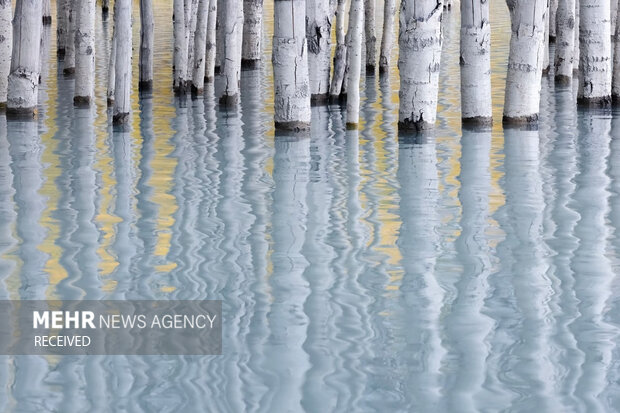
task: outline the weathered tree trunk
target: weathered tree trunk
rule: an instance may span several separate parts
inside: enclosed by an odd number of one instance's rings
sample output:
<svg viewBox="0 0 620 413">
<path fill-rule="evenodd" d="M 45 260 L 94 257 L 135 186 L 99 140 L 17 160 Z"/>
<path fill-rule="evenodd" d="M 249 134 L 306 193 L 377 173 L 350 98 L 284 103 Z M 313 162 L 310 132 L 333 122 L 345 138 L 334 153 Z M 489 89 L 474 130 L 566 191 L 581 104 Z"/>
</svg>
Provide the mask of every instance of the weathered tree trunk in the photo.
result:
<svg viewBox="0 0 620 413">
<path fill-rule="evenodd" d="M 286 131 L 300 131 L 309 129 L 311 117 L 307 46 L 306 42 L 305 19 L 306 7 L 305 0 L 275 0 L 274 5 L 274 21 L 273 54 L 272 59 L 274 75 L 275 103 L 275 125 L 277 130 Z"/>
<path fill-rule="evenodd" d="M 377 60 L 376 53 L 376 23 L 375 12 L 376 4 L 375 0 L 365 0 L 364 8 L 365 14 L 364 24 L 365 28 L 366 56 L 366 72 L 370 74 L 374 74 Z"/>
<path fill-rule="evenodd" d="M 347 122 L 346 120 L 347 129 L 357 129 L 359 121 L 360 101 L 360 84 L 362 61 L 362 40 L 364 29 L 364 0 L 352 0 L 349 18 L 348 61 L 349 71 L 347 91 Z"/>
<path fill-rule="evenodd" d="M 0 0 L 0 111 L 6 110 L 8 85 L 8 78 L 11 67 L 11 61 L 12 43 L 13 29 L 11 21 L 12 19 L 12 7 L 11 0 Z"/>
<path fill-rule="evenodd" d="M 580 0 L 580 61 L 579 80 L 578 103 L 590 106 L 607 106 L 611 100 L 611 47 L 610 16 L 610 0 Z"/>
<path fill-rule="evenodd" d="M 186 31 L 188 50 L 187 72 L 186 77 L 188 91 L 191 87 L 191 82 L 193 74 L 194 62 L 194 39 L 197 21 L 197 16 L 198 0 L 185 0 L 185 15 Z"/>
<path fill-rule="evenodd" d="M 139 91 L 150 91 L 153 87 L 153 58 L 154 36 L 154 21 L 152 0 L 140 0 L 140 18 L 141 22 L 140 33 L 139 70 Z"/>
<path fill-rule="evenodd" d="M 188 47 L 186 33 L 185 15 L 184 0 L 174 0 L 173 6 L 174 8 L 174 20 L 173 24 L 174 38 L 174 53 L 173 57 L 174 65 L 174 81 L 173 85 L 174 93 L 178 96 L 185 95 L 187 92 L 188 83 L 186 78 L 188 70 L 187 71 L 188 57 Z"/>
<path fill-rule="evenodd" d="M 220 74 L 222 70 L 223 66 L 224 52 L 224 31 L 225 9 L 225 4 L 226 0 L 217 0 L 218 4 L 217 5 L 216 32 L 216 40 L 215 63 L 215 74 Z"/>
<path fill-rule="evenodd" d="M 612 99 L 615 104 L 620 103 L 620 24 L 616 24 L 614 35 L 614 51 L 615 49 L 613 64 L 612 94 Z M 616 14 L 617 12 L 617 18 L 620 17 L 620 7 L 617 7 Z"/>
<path fill-rule="evenodd" d="M 306 35 L 308 46 L 308 59 L 311 99 L 312 105 L 328 103 L 329 95 L 329 88 L 331 56 L 331 20 L 328 0 L 307 0 L 306 31 Z"/>
<path fill-rule="evenodd" d="M 13 20 L 13 41 L 10 71 L 8 79 L 7 114 L 14 115 L 35 115 L 37 110 L 38 89 L 39 81 L 39 55 L 41 40 L 42 18 L 42 9 L 40 0 L 17 0 Z"/>
<path fill-rule="evenodd" d="M 66 9 L 69 4 L 69 0 L 56 0 L 57 12 L 57 57 L 60 59 L 64 59 L 65 51 L 65 46 L 67 38 L 66 34 L 67 26 L 67 14 Z"/>
<path fill-rule="evenodd" d="M 394 27 L 396 11 L 396 0 L 385 0 L 384 13 L 383 35 L 382 36 L 381 49 L 379 63 L 379 70 L 381 74 L 388 74 L 391 64 L 391 55 L 394 42 Z"/>
<path fill-rule="evenodd" d="M 616 25 L 617 24 L 618 8 L 619 3 L 618 0 L 611 0 L 610 4 L 611 14 L 611 30 L 612 36 L 615 35 Z"/>
<path fill-rule="evenodd" d="M 575 46 L 575 0 L 559 0 L 556 20 L 557 22 L 555 58 L 555 81 L 562 84 L 570 85 L 572 81 L 573 69 L 573 58 Z"/>
<path fill-rule="evenodd" d="M 108 76 L 107 99 L 107 106 L 112 107 L 114 103 L 115 90 L 116 82 L 115 78 L 116 74 L 115 64 L 116 60 L 116 36 L 117 35 L 113 34 L 111 44 L 109 61 L 108 62 Z"/>
<path fill-rule="evenodd" d="M 549 7 L 549 32 L 548 30 L 549 38 L 549 42 L 554 43 L 556 40 L 557 15 L 557 11 L 560 0 L 550 0 Z"/>
<path fill-rule="evenodd" d="M 224 64 L 222 68 L 222 74 L 224 78 L 224 91 L 219 101 L 220 105 L 227 107 L 234 107 L 238 104 L 240 89 L 239 84 L 240 80 L 241 62 L 241 49 L 243 30 L 243 0 L 228 0 L 225 2 L 224 47 L 223 56 Z M 307 79 L 307 60 L 306 62 L 306 77 Z M 305 21 L 301 29 L 305 29 Z M 305 39 L 305 30 L 302 33 Z M 279 0 L 276 3 L 283 1 Z"/>
<path fill-rule="evenodd" d="M 132 73 L 132 23 L 131 19 L 132 13 L 132 0 L 115 0 L 114 19 L 115 28 L 114 33 L 116 40 L 115 81 L 113 112 L 113 124 L 120 125 L 127 123 L 130 119 L 131 103 Z"/>
<path fill-rule="evenodd" d="M 573 64 L 573 73 L 578 72 L 579 68 L 580 56 L 580 28 L 579 30 L 580 24 L 580 0 L 575 0 L 575 24 L 574 33 L 575 37 L 574 41 Z"/>
<path fill-rule="evenodd" d="M 436 120 L 438 87 L 442 41 L 441 23 L 443 8 L 442 3 L 435 0 L 402 0 L 400 14 L 399 57 L 400 87 L 399 129 L 404 130 L 421 130 L 433 128 Z"/>
<path fill-rule="evenodd" d="M 95 0 L 79 0 L 76 4 L 77 8 L 75 45 L 76 51 L 76 62 L 75 69 L 76 75 L 74 97 L 74 104 L 80 106 L 89 106 L 92 102 L 94 98 L 95 55 Z"/>
<path fill-rule="evenodd" d="M 340 100 L 345 78 L 347 55 L 347 47 L 345 37 L 345 18 L 346 0 L 338 0 L 336 15 L 336 33 L 337 45 L 334 60 L 334 70 L 330 90 L 330 101 L 335 102 Z"/>
<path fill-rule="evenodd" d="M 549 43 L 550 39 L 549 33 L 550 23 L 549 15 L 550 5 L 551 0 L 547 0 L 547 8 L 545 22 L 545 27 L 544 42 L 543 49 L 544 53 L 543 57 L 542 74 L 547 74 L 550 69 Z"/>
<path fill-rule="evenodd" d="M 67 0 L 68 4 L 66 10 L 66 32 L 64 63 L 63 74 L 70 76 L 75 73 L 75 66 L 76 52 L 75 45 L 76 23 L 76 17 L 77 3 L 80 0 Z"/>
<path fill-rule="evenodd" d="M 462 123 L 474 126 L 488 126 L 492 124 L 491 75 L 490 55 L 491 47 L 491 30 L 489 20 L 489 2 L 485 0 L 461 1 L 460 63 L 461 69 L 461 93 Z"/>
<path fill-rule="evenodd" d="M 203 95 L 205 75 L 205 57 L 206 51 L 207 29 L 209 14 L 209 0 L 199 0 L 197 12 L 197 21 L 196 30 L 194 38 L 194 62 L 192 82 L 192 95 L 196 96 Z"/>
<path fill-rule="evenodd" d="M 503 120 L 505 124 L 529 124 L 538 122 L 540 98 L 542 67 L 544 52 L 545 21 L 547 14 L 547 0 L 507 0 L 511 18 L 511 37 L 505 95 L 504 115 Z"/>
<path fill-rule="evenodd" d="M 51 5 L 50 0 L 42 0 L 42 21 L 43 25 L 51 25 L 52 21 L 51 9 Z"/>
<path fill-rule="evenodd" d="M 242 67 L 250 70 L 258 68 L 262 57 L 262 28 L 263 0 L 243 0 L 243 6 L 244 18 L 242 42 Z"/>
<path fill-rule="evenodd" d="M 217 29 L 216 31 L 217 20 L 218 0 L 210 0 L 207 30 L 206 50 L 205 61 L 205 82 L 210 83 L 214 82 L 216 55 L 216 37 Z"/>
</svg>

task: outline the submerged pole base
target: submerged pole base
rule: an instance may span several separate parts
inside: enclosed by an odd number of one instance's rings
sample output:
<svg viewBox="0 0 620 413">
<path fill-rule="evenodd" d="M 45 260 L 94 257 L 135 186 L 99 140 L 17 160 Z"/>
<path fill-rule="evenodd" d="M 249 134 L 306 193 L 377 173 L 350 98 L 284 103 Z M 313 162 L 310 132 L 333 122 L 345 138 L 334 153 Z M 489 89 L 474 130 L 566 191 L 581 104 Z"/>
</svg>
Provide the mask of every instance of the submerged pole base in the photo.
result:
<svg viewBox="0 0 620 413">
<path fill-rule="evenodd" d="M 42 23 L 44 26 L 47 25 L 51 25 L 52 23 L 52 16 L 50 15 L 46 16 L 42 16 Z"/>
<path fill-rule="evenodd" d="M 347 122 L 346 125 L 346 130 L 358 130 L 359 128 L 359 124 L 357 123 Z"/>
<path fill-rule="evenodd" d="M 231 95 L 227 95 L 225 94 L 220 97 L 219 101 L 219 105 L 224 108 L 228 109 L 232 109 L 237 107 L 239 103 L 239 94 Z"/>
<path fill-rule="evenodd" d="M 502 123 L 504 128 L 514 128 L 530 130 L 534 130 L 538 129 L 539 114 L 538 113 L 529 115 L 521 116 L 511 116 L 503 115 Z"/>
<path fill-rule="evenodd" d="M 433 124 L 422 119 L 417 121 L 413 121 L 409 119 L 405 119 L 404 121 L 398 121 L 398 132 L 416 132 L 425 131 L 429 130 L 434 129 L 435 125 L 433 121 Z"/>
<path fill-rule="evenodd" d="M 493 126 L 493 118 L 490 116 L 477 116 L 475 117 L 462 118 L 462 127 L 468 129 L 474 129 L 489 128 Z"/>
<path fill-rule="evenodd" d="M 580 107 L 587 108 L 593 108 L 591 109 L 600 108 L 607 108 L 611 107 L 612 99 L 610 95 L 605 96 L 597 97 L 577 97 L 577 103 Z"/>
<path fill-rule="evenodd" d="M 83 108 L 90 107 L 91 103 L 91 97 L 89 96 L 74 96 L 73 103 L 74 101 L 74 106 Z"/>
<path fill-rule="evenodd" d="M 277 122 L 276 120 L 275 124 L 276 134 L 304 133 L 310 131 L 311 126 L 310 122 L 295 121 L 285 122 Z"/>
<path fill-rule="evenodd" d="M 261 60 L 259 59 L 242 59 L 241 62 L 241 66 L 242 70 L 249 70 L 247 71 L 259 69 L 260 67 Z"/>
<path fill-rule="evenodd" d="M 329 93 L 325 93 L 323 94 L 315 94 L 311 95 L 311 106 L 322 106 L 327 105 L 330 101 L 330 97 Z"/>
<path fill-rule="evenodd" d="M 572 85 L 573 78 L 571 76 L 561 75 L 556 75 L 555 77 L 555 81 L 556 85 L 564 86 L 568 86 Z"/>
<path fill-rule="evenodd" d="M 37 114 L 37 107 L 29 107 L 25 108 L 21 107 L 12 107 L 6 106 L 6 113 L 7 119 L 22 120 L 31 120 L 35 118 Z"/>
<path fill-rule="evenodd" d="M 138 90 L 141 92 L 149 92 L 153 90 L 153 82 L 152 80 L 148 80 L 146 81 L 139 81 L 138 86 Z"/>
<path fill-rule="evenodd" d="M 113 125 L 116 126 L 120 126 L 125 125 L 129 123 L 130 117 L 130 113 L 126 112 L 128 113 L 118 113 L 113 115 Z"/>
</svg>

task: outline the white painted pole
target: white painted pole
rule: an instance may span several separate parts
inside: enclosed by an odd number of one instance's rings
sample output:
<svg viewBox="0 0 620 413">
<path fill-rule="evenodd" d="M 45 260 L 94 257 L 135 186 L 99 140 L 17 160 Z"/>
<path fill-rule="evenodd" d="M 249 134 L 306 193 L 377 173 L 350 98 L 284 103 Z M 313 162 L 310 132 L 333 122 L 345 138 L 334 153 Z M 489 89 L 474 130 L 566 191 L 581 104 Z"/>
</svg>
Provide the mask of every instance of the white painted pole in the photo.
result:
<svg viewBox="0 0 620 413">
<path fill-rule="evenodd" d="M 7 115 L 34 116 L 37 111 L 39 77 L 40 79 L 39 64 L 42 23 L 42 9 L 40 0 L 17 0 L 15 8 L 13 23 L 13 40 L 11 64 L 8 80 Z"/>
<path fill-rule="evenodd" d="M 208 21 L 207 30 L 206 50 L 205 61 L 205 83 L 213 83 L 215 74 L 216 52 L 216 48 L 217 44 L 216 37 L 217 32 L 216 28 L 217 24 L 218 6 L 218 0 L 210 0 Z"/>
<path fill-rule="evenodd" d="M 376 50 L 376 44 L 377 40 L 376 33 L 376 0 L 365 0 L 364 9 L 365 16 L 364 21 L 366 56 L 366 73 L 374 75 L 377 61 Z"/>
<path fill-rule="evenodd" d="M 140 19 L 141 23 L 140 30 L 139 68 L 139 82 L 138 86 L 140 91 L 151 91 L 153 87 L 153 58 L 154 36 L 154 20 L 152 0 L 140 0 Z"/>
<path fill-rule="evenodd" d="M 244 0 L 243 4 L 244 22 L 243 27 L 242 50 L 242 67 L 249 70 L 258 69 L 262 56 L 262 43 L 263 21 L 262 17 L 263 13 L 263 0 Z"/>
<path fill-rule="evenodd" d="M 339 101 L 344 88 L 343 85 L 345 78 L 347 55 L 347 47 L 345 37 L 345 20 L 346 0 L 338 0 L 336 12 L 336 33 L 337 45 L 334 60 L 334 67 L 330 90 L 330 101 L 335 102 Z"/>
<path fill-rule="evenodd" d="M 555 81 L 561 84 L 568 85 L 572 84 L 573 72 L 573 64 L 575 45 L 575 0 L 559 0 L 556 18 L 557 23 L 555 57 Z"/>
<path fill-rule="evenodd" d="M 8 79 L 11 67 L 12 41 L 13 32 L 12 19 L 12 5 L 11 0 L 0 0 L 0 111 L 5 111 L 7 103 Z"/>
<path fill-rule="evenodd" d="M 115 0 L 114 19 L 115 25 L 114 34 L 116 39 L 115 80 L 115 85 L 113 111 L 113 124 L 117 125 L 121 125 L 129 122 L 131 109 L 132 69 L 132 0 Z"/>
<path fill-rule="evenodd" d="M 207 28 L 209 16 L 209 0 L 199 0 L 197 12 L 197 19 L 196 30 L 194 38 L 194 63 L 192 79 L 192 95 L 197 96 L 202 95 L 204 90 L 205 70 L 206 41 L 207 39 Z"/>
<path fill-rule="evenodd" d="M 225 5 L 224 38 L 224 48 L 223 52 L 224 62 L 222 69 L 222 74 L 224 82 L 224 89 L 219 101 L 220 105 L 224 107 L 236 107 L 239 101 L 241 64 L 243 25 L 243 0 L 226 0 Z M 305 23 L 302 27 L 305 35 Z"/>
<path fill-rule="evenodd" d="M 349 72 L 347 90 L 347 110 L 346 123 L 347 129 L 357 129 L 359 123 L 360 101 L 360 84 L 362 61 L 362 39 L 364 31 L 364 0 L 352 0 L 349 18 L 349 31 L 348 60 Z"/>
<path fill-rule="evenodd" d="M 434 0 L 401 0 L 399 44 L 400 54 L 399 60 L 400 86 L 399 129 L 405 131 L 418 131 L 433 128 L 436 121 L 438 86 L 442 41 L 441 21 L 443 10 L 442 4 Z"/>
<path fill-rule="evenodd" d="M 541 80 L 543 65 L 544 51 L 545 21 L 548 9 L 547 0 L 507 0 L 511 18 L 511 37 L 505 95 L 504 114 L 503 118 L 504 124 L 513 125 L 527 125 L 538 121 L 540 101 Z"/>
<path fill-rule="evenodd" d="M 583 105 L 590 106 L 606 106 L 610 104 L 611 97 L 612 64 L 611 59 L 610 0 L 580 0 L 580 60 L 578 102 Z"/>
<path fill-rule="evenodd" d="M 274 30 L 272 64 L 273 62 L 275 98 L 274 106 L 275 110 L 275 124 L 276 130 L 285 131 L 300 131 L 309 130 L 311 117 L 309 80 L 308 69 L 308 56 L 305 25 L 306 5 L 305 0 L 274 0 Z"/>
<path fill-rule="evenodd" d="M 77 4 L 77 13 L 75 45 L 76 51 L 74 104 L 78 106 L 90 106 L 94 101 L 95 53 L 95 0 L 80 0 Z"/>
<path fill-rule="evenodd" d="M 394 37 L 396 9 L 396 0 L 385 0 L 384 13 L 383 33 L 382 37 L 381 48 L 379 63 L 379 68 L 380 74 L 388 74 L 391 66 L 391 56 L 394 43 Z"/>
<path fill-rule="evenodd" d="M 472 0 L 470 1 L 462 1 L 460 6 L 461 18 L 460 45 L 461 93 L 462 123 L 473 126 L 492 126 L 491 73 L 491 30 L 489 16 L 489 2 L 485 0 Z"/>
<path fill-rule="evenodd" d="M 311 101 L 313 105 L 322 105 L 328 102 L 329 95 L 331 60 L 331 28 L 330 5 L 328 0 L 307 0 L 306 21 L 306 36 L 308 47 L 308 59 L 311 96 Z"/>
<path fill-rule="evenodd" d="M 173 6 L 174 10 L 174 20 L 173 24 L 174 40 L 174 51 L 173 55 L 174 77 L 173 87 L 175 95 L 180 96 L 187 94 L 187 73 L 188 47 L 186 33 L 185 15 L 184 0 L 174 0 Z"/>
</svg>

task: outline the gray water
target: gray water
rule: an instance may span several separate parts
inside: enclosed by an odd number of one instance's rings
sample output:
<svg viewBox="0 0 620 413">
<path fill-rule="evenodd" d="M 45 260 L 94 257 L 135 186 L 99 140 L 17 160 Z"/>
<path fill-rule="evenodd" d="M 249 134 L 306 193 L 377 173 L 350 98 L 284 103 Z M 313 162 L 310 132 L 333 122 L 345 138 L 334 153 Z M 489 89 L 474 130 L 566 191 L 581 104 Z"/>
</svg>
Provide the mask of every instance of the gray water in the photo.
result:
<svg viewBox="0 0 620 413">
<path fill-rule="evenodd" d="M 458 60 L 458 12 L 446 16 L 438 129 L 426 138 L 397 136 L 397 73 L 386 79 L 368 78 L 364 85 L 361 131 L 345 131 L 343 114 L 338 107 L 313 109 L 313 130 L 309 138 L 274 137 L 269 55 L 259 71 L 243 73 L 240 111 L 220 112 L 211 88 L 203 100 L 177 100 L 170 94 L 170 8 L 157 6 L 156 89 L 152 96 L 136 96 L 131 129 L 112 130 L 105 108 L 73 109 L 73 80 L 64 78 L 53 53 L 54 29 L 49 29 L 38 122 L 8 121 L 0 114 L 0 299 L 222 299 L 224 308 L 223 355 L 198 357 L 108 356 L 74 357 L 0 356 L 0 412 L 158 411 L 217 412 L 362 411 L 477 412 L 481 411 L 612 412 L 620 407 L 620 237 L 620 112 L 577 111 L 573 88 L 558 88 L 544 79 L 540 128 L 533 131 L 503 130 L 499 124 L 486 133 L 460 130 Z M 496 120 L 500 119 L 508 36 L 505 4 L 494 1 L 493 83 Z M 104 102 L 107 48 L 97 56 L 97 96 Z M 99 44 L 109 45 L 110 26 L 98 23 Z"/>
</svg>

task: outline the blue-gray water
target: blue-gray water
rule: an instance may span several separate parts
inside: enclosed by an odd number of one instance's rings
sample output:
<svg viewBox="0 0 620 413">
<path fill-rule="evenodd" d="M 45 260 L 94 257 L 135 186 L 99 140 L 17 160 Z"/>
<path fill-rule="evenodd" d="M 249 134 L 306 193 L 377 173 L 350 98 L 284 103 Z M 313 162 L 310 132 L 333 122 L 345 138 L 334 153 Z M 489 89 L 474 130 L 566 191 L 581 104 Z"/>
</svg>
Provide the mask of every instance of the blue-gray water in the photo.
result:
<svg viewBox="0 0 620 413">
<path fill-rule="evenodd" d="M 438 129 L 424 140 L 399 139 L 396 131 L 398 78 L 369 78 L 364 85 L 361 131 L 345 131 L 343 114 L 337 107 L 314 109 L 312 134 L 308 139 L 273 138 L 269 56 L 260 71 L 243 73 L 240 113 L 220 112 L 210 89 L 204 100 L 175 101 L 170 92 L 170 9 L 158 7 L 155 95 L 136 100 L 130 132 L 112 131 L 104 107 L 74 110 L 72 103 L 73 80 L 65 79 L 53 53 L 54 31 L 49 31 L 38 122 L 9 122 L 0 114 L 0 299 L 129 299 L 223 299 L 224 311 L 224 355 L 204 357 L 0 357 L 0 412 L 157 411 L 218 412 L 361 411 L 477 412 L 481 411 L 612 412 L 620 407 L 620 236 L 620 112 L 578 112 L 572 89 L 560 89 L 544 79 L 539 131 L 503 130 L 498 123 L 490 133 L 460 131 L 458 60 L 458 13 L 447 14 Z M 493 76 L 496 122 L 500 119 L 508 35 L 505 4 L 493 2 Z M 101 103 L 105 95 L 106 50 L 98 50 L 97 95 Z M 98 22 L 99 44 L 106 44 L 111 28 Z"/>
</svg>

